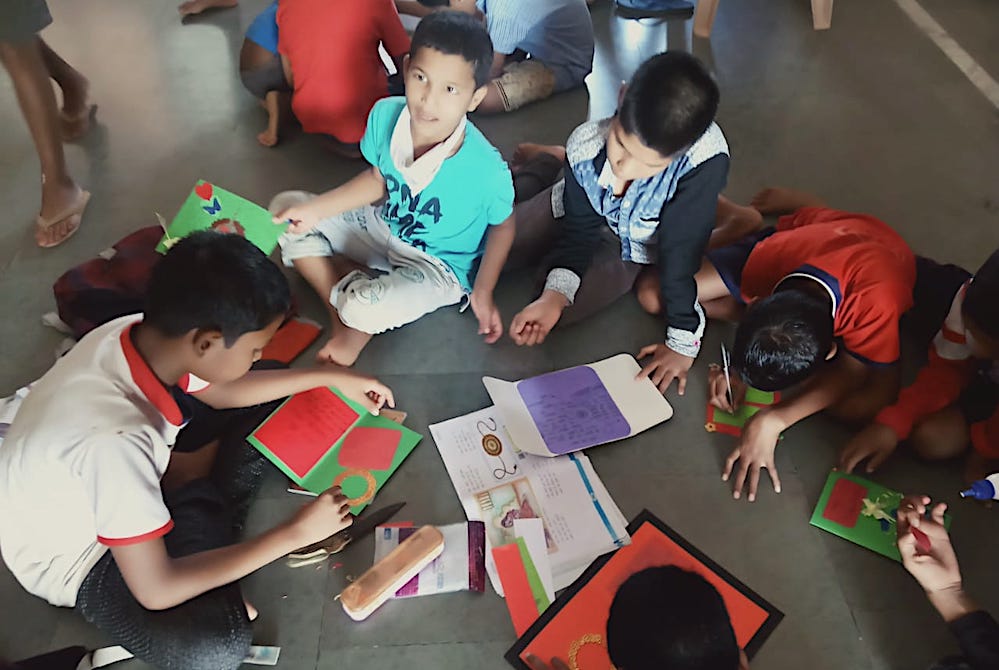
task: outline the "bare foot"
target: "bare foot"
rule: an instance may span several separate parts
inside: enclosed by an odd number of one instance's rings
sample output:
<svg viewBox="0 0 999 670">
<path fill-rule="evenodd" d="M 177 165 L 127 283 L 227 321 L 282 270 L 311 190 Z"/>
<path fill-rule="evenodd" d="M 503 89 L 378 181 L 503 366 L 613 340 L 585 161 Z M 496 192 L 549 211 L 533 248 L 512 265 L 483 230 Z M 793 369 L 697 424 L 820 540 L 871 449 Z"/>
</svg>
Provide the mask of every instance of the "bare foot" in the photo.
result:
<svg viewBox="0 0 999 670">
<path fill-rule="evenodd" d="M 238 0 L 188 0 L 177 6 L 182 17 L 199 14 L 207 9 L 218 8 L 230 8 L 238 5 Z"/>
<path fill-rule="evenodd" d="M 559 145 L 544 145 L 532 143 L 521 143 L 515 149 L 512 162 L 512 167 L 516 169 L 539 154 L 546 153 L 555 157 L 560 161 L 564 161 L 566 156 L 564 147 Z"/>
<path fill-rule="evenodd" d="M 85 135 L 89 129 L 97 107 L 89 101 L 89 80 L 74 69 L 69 69 L 69 73 L 61 77 L 59 83 L 62 94 L 62 106 L 60 112 L 61 135 L 64 141 L 73 141 Z"/>
<path fill-rule="evenodd" d="M 317 354 L 317 361 L 333 363 L 345 367 L 351 367 L 356 361 L 362 350 L 370 340 L 372 335 L 350 328 L 338 323 L 338 327 L 335 328 L 333 337 L 327 342 Z"/>
<path fill-rule="evenodd" d="M 89 195 L 74 182 L 67 183 L 43 183 L 42 192 L 42 203 L 35 234 L 37 244 L 44 248 L 56 246 L 74 234 L 80 226 L 83 210 Z"/>
<path fill-rule="evenodd" d="M 749 205 L 763 215 L 778 215 L 790 213 L 802 207 L 823 206 L 823 202 L 815 196 L 806 192 L 777 187 L 765 188 L 755 195 Z"/>
</svg>

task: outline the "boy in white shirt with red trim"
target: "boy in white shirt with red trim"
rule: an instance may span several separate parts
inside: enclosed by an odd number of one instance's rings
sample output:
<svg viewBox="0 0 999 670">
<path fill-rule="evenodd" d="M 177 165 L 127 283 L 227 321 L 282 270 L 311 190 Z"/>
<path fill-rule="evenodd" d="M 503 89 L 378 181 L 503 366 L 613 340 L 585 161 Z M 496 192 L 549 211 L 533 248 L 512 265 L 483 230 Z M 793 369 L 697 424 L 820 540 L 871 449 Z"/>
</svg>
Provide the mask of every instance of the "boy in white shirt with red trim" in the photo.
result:
<svg viewBox="0 0 999 670">
<path fill-rule="evenodd" d="M 163 668 L 237 668 L 251 645 L 250 616 L 256 612 L 242 600 L 237 580 L 297 548 L 325 538 L 351 523 L 345 497 L 335 488 L 324 493 L 288 521 L 259 536 L 232 545 L 231 536 L 258 485 L 265 461 L 243 439 L 280 398 L 315 387 L 333 385 L 374 411 L 393 400 L 390 390 L 375 380 L 330 365 L 306 370 L 249 370 L 288 312 L 291 294 L 283 274 L 262 252 L 241 237 L 204 231 L 182 240 L 156 265 L 149 284 L 146 313 L 123 317 L 92 331 L 34 385 L 16 415 L 0 448 L 0 552 L 9 569 L 27 590 L 56 605 L 74 607 L 114 641 L 152 665 Z"/>
</svg>

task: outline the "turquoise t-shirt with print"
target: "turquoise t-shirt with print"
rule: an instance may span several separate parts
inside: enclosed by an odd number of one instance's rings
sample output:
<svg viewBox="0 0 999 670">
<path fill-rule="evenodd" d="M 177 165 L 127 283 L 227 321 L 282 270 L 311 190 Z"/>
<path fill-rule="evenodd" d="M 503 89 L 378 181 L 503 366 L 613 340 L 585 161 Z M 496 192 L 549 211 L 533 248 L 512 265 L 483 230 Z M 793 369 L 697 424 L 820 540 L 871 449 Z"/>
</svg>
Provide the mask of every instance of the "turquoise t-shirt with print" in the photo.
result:
<svg viewBox="0 0 999 670">
<path fill-rule="evenodd" d="M 395 235 L 405 242 L 445 262 L 453 271 L 466 290 L 470 290 L 478 262 L 484 251 L 488 226 L 501 224 L 512 214 L 513 188 L 511 175 L 503 158 L 476 127 L 467 122 L 464 141 L 457 153 L 446 159 L 430 184 L 414 196 L 393 164 L 390 153 L 390 141 L 397 121 L 405 105 L 405 97 L 393 97 L 380 100 L 372 108 L 360 147 L 365 159 L 380 171 L 386 182 L 386 202 L 377 212 Z"/>
</svg>

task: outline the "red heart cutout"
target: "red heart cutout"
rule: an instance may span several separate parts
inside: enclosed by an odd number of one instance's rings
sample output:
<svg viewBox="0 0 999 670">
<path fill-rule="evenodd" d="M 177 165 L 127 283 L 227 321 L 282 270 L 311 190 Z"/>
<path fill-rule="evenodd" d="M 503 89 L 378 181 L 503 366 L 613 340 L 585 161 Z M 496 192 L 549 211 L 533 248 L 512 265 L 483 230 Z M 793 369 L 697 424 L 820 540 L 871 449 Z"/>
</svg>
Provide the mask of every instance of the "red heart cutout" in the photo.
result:
<svg viewBox="0 0 999 670">
<path fill-rule="evenodd" d="M 346 468 L 355 468 L 373 471 L 381 471 L 388 470 L 391 466 L 402 435 L 399 430 L 377 427 L 358 426 L 351 430 L 346 437 L 340 447 L 337 457 L 339 465 Z"/>
<path fill-rule="evenodd" d="M 211 200 L 213 193 L 213 187 L 211 183 L 207 182 L 202 182 L 195 187 L 194 192 L 203 200 Z"/>
</svg>

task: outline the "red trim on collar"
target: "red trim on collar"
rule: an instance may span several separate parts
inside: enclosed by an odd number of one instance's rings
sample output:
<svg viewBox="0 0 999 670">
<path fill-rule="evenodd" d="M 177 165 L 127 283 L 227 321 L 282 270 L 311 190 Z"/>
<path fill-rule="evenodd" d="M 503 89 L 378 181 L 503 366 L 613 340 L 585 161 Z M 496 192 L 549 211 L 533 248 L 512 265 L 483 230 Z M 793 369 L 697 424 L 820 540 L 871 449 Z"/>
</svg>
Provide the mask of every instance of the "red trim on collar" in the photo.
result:
<svg viewBox="0 0 999 670">
<path fill-rule="evenodd" d="M 131 324 L 121 332 L 120 343 L 133 380 L 146 397 L 173 426 L 183 426 L 183 414 L 170 392 L 156 376 L 134 346 L 130 334 L 135 324 Z"/>
</svg>

